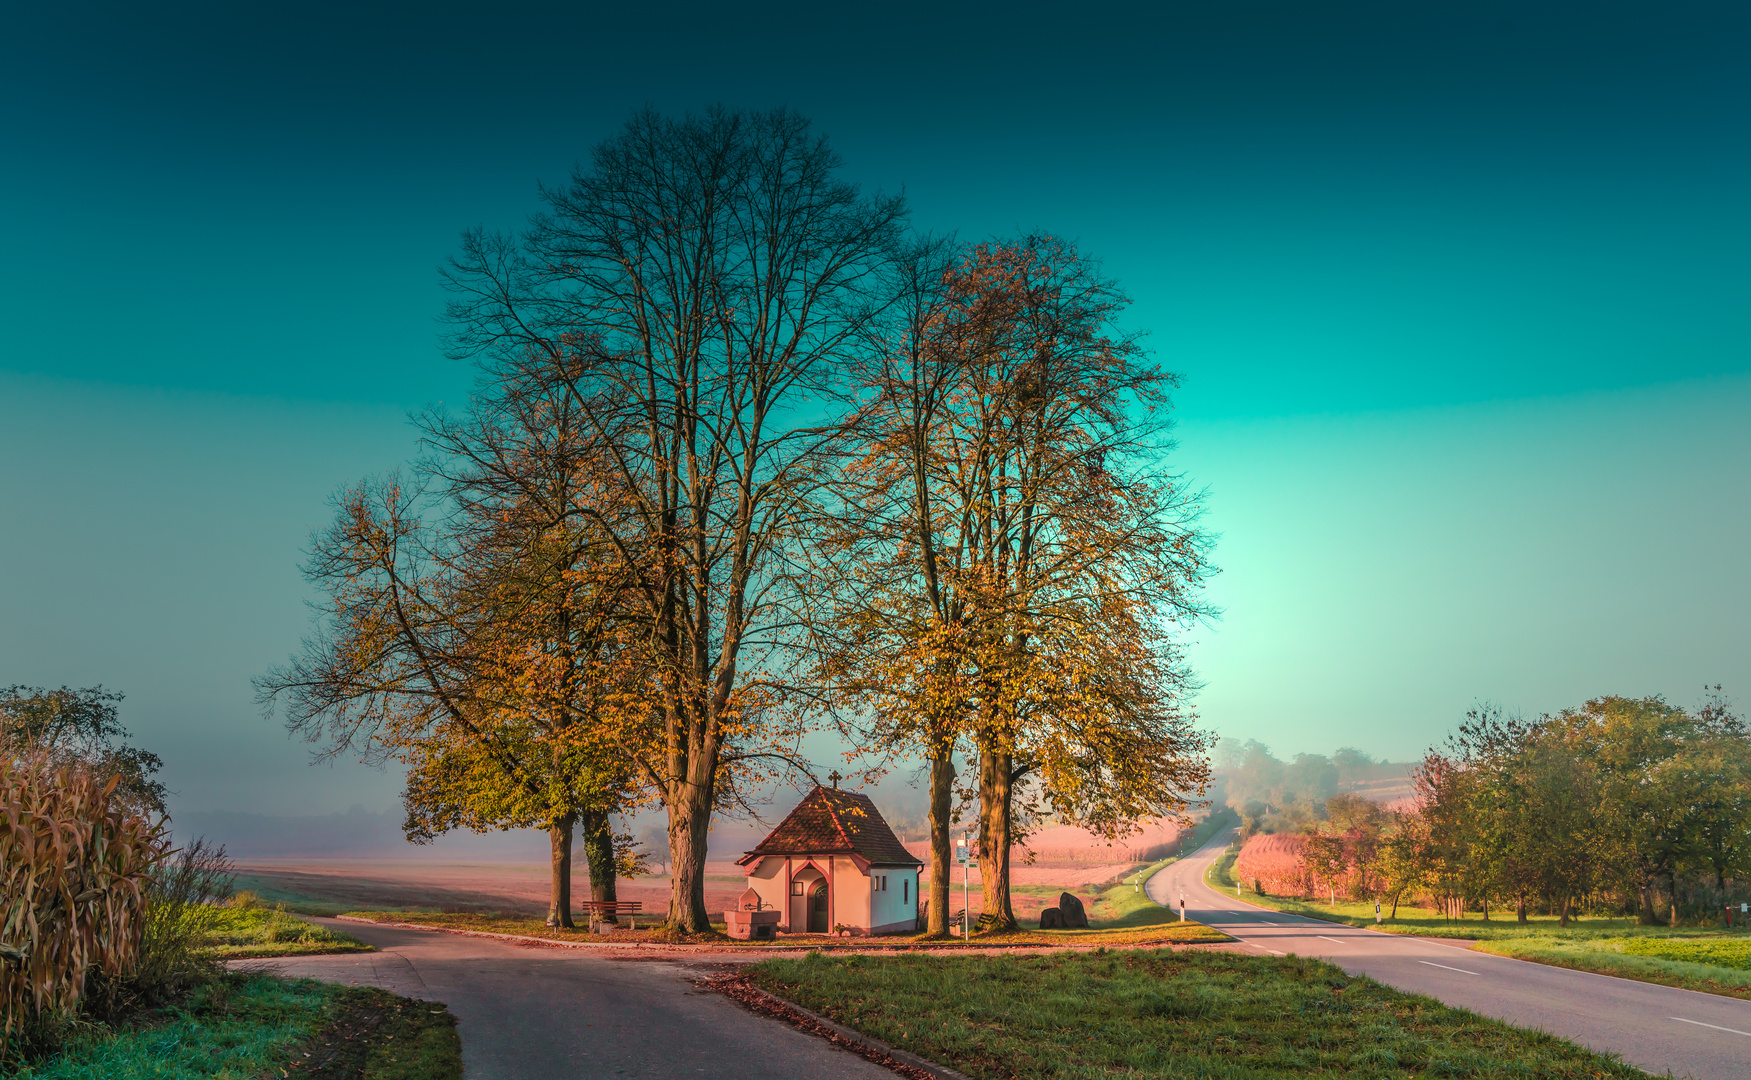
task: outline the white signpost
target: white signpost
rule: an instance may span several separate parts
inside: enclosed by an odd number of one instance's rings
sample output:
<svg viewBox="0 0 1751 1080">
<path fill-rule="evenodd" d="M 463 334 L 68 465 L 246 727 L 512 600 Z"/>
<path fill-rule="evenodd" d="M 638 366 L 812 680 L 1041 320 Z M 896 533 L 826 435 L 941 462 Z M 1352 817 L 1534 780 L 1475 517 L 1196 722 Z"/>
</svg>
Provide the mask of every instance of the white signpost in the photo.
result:
<svg viewBox="0 0 1751 1080">
<path fill-rule="evenodd" d="M 955 847 L 956 859 L 963 868 L 963 917 L 962 940 L 967 940 L 970 933 L 970 912 L 968 900 L 969 892 L 968 880 L 971 851 L 971 836 L 967 834 L 957 841 Z"/>
</svg>

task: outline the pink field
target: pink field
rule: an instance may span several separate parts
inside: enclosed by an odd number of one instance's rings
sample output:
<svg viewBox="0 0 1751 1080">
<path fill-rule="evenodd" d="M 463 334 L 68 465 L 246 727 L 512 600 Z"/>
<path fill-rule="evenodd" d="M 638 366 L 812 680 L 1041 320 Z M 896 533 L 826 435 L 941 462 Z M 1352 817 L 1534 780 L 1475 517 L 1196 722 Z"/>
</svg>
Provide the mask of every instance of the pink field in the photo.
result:
<svg viewBox="0 0 1751 1080">
<path fill-rule="evenodd" d="M 1254 888 L 1255 882 L 1271 895 L 1304 896 L 1310 894 L 1311 877 L 1302 860 L 1302 837 L 1291 834 L 1254 835 L 1242 848 L 1235 862 L 1234 877 L 1248 888 Z"/>
<path fill-rule="evenodd" d="M 305 900 L 356 906 L 455 911 L 493 911 L 525 914 L 542 913 L 547 907 L 550 880 L 547 866 L 524 863 L 440 863 L 410 860 L 307 859 L 246 861 L 238 864 L 238 887 L 262 892 L 267 899 Z M 731 864 L 707 864 L 706 902 L 708 910 L 721 911 L 730 908 L 745 886 L 739 870 Z M 617 882 L 618 899 L 642 901 L 646 912 L 666 912 L 671 886 L 668 877 L 648 877 Z M 589 898 L 588 876 L 576 874 L 572 884 L 574 900 Z"/>
<path fill-rule="evenodd" d="M 240 859 L 238 887 L 261 892 L 266 900 L 311 901 L 363 908 L 403 908 L 448 911 L 492 911 L 527 915 L 546 911 L 550 873 L 544 863 L 439 861 L 423 859 L 263 859 Z M 1014 850 L 1011 883 L 1022 888 L 1071 891 L 1083 896 L 1135 869 L 1141 863 L 1163 857 L 1179 835 L 1177 826 L 1156 823 L 1142 833 L 1112 846 L 1081 829 L 1060 826 L 1042 830 L 1030 839 L 1029 848 Z M 733 906 L 745 886 L 741 868 L 728 860 L 707 863 L 706 910 L 719 913 Z M 666 875 L 617 882 L 618 899 L 640 901 L 648 913 L 666 912 L 672 883 Z M 1014 893 L 1012 904 L 1019 918 L 1036 918 L 1040 909 L 1055 903 L 1055 896 L 1035 896 L 1025 891 Z M 973 913 L 977 916 L 982 879 L 975 865 L 968 876 Z M 580 869 L 573 877 L 573 898 L 581 900 L 589 897 L 587 875 Z M 960 909 L 962 874 L 957 866 L 951 877 L 954 909 Z M 913 854 L 928 863 L 928 843 L 920 841 L 905 845 Z M 1025 860 L 1030 849 L 1037 856 L 1031 866 Z"/>
</svg>

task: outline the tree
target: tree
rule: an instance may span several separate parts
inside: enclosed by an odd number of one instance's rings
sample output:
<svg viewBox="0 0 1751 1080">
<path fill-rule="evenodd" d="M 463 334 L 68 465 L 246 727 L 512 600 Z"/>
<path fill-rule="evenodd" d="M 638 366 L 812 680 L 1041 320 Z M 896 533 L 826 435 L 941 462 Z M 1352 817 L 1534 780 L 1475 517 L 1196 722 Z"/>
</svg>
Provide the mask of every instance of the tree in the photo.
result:
<svg viewBox="0 0 1751 1080">
<path fill-rule="evenodd" d="M 1031 792 L 1057 816 L 1115 836 L 1141 816 L 1178 813 L 1208 779 L 1203 745 L 1182 702 L 1189 675 L 1170 629 L 1206 613 L 1196 591 L 1208 569 L 1195 496 L 1163 468 L 1170 375 L 1144 364 L 1136 342 L 1113 334 L 1111 324 L 1126 299 L 1069 245 L 1048 236 L 972 247 L 956 272 L 954 332 L 944 343 L 959 353 L 953 395 L 929 441 L 935 482 L 945 490 L 942 551 L 934 572 L 957 580 L 971 689 L 968 735 L 978 752 L 979 841 L 986 918 L 999 927 L 1015 925 L 1009 899 L 1009 852 L 1029 818 L 1017 791 Z"/>
<path fill-rule="evenodd" d="M 938 475 L 935 435 L 961 387 L 966 354 L 954 342 L 970 332 L 956 296 L 962 280 L 953 272 L 961 254 L 952 242 L 927 237 L 901 249 L 892 265 L 894 303 L 873 330 L 877 341 L 859 357 L 853 378 L 863 397 L 847 426 L 851 439 L 842 473 L 819 512 L 824 538 L 810 567 L 821 602 L 809 612 L 814 675 L 833 699 L 856 710 L 855 741 L 862 750 L 892 759 L 919 752 L 927 767 L 930 895 L 926 908 L 928 934 L 947 935 L 948 923 L 956 748 L 965 730 L 972 697 L 967 611 L 968 599 L 957 576 L 942 569 L 950 551 L 959 549 L 962 503 Z"/>
<path fill-rule="evenodd" d="M 305 572 L 326 594 L 318 631 L 292 663 L 257 681 L 267 711 L 283 700 L 289 728 L 328 745 L 324 755 L 355 753 L 366 761 L 398 760 L 409 767 L 409 833 L 415 840 L 449 827 L 540 827 L 549 831 L 552 853 L 549 923 L 570 926 L 571 845 L 579 814 L 605 818 L 632 794 L 622 751 L 603 716 L 603 701 L 637 679 L 638 651 L 624 646 L 618 562 L 602 559 L 601 499 L 578 493 L 593 477 L 577 412 L 568 396 L 536 381 L 498 378 L 463 420 L 432 413 L 420 419 L 435 456 L 426 463 L 427 487 L 408 489 L 395 479 L 354 486 L 340 495 L 335 523 L 315 538 Z M 598 517 L 577 515 L 578 501 L 594 502 Z"/>
<path fill-rule="evenodd" d="M 117 705 L 124 695 L 95 687 L 76 689 L 64 686 L 54 690 L 16 685 L 0 690 L 0 751 L 12 757 L 42 755 L 49 770 L 75 765 L 97 778 L 100 784 L 114 778 L 118 785 L 111 797 L 130 813 L 165 815 L 166 786 L 153 778 L 163 764 L 159 756 L 129 743 L 130 733 L 119 723 Z"/>
<path fill-rule="evenodd" d="M 1330 760 L 1337 773 L 1338 784 L 1349 784 L 1368 778 L 1376 766 L 1385 764 L 1384 760 L 1378 762 L 1370 755 L 1354 747 L 1345 746 L 1335 751 Z"/>
<path fill-rule="evenodd" d="M 673 883 L 668 924 L 682 932 L 710 932 L 703 891 L 706 842 L 712 812 L 733 800 L 736 771 L 787 759 L 798 725 L 788 672 L 802 598 L 789 565 L 809 539 L 799 528 L 799 510 L 821 479 L 837 426 L 830 406 L 848 357 L 885 301 L 877 287 L 905 210 L 899 197 L 866 197 L 835 176 L 841 161 L 803 118 L 785 110 L 755 113 L 720 108 L 678 119 L 640 111 L 561 187 L 543 191 L 548 207 L 521 239 L 470 234 L 449 275 L 454 353 L 562 390 L 585 418 L 608 485 L 601 507 L 581 502 L 629 579 L 652 675 L 646 694 L 629 700 L 623 714 L 636 727 L 656 716 L 657 738 L 633 743 L 635 760 L 666 808 Z"/>
<path fill-rule="evenodd" d="M 1697 853 L 1709 802 L 1710 777 L 1703 760 L 1711 732 L 1684 711 L 1656 696 L 1634 700 L 1614 696 L 1590 700 L 1578 709 L 1566 709 L 1549 721 L 1574 747 L 1581 748 L 1600 771 L 1602 804 L 1607 809 L 1606 828 L 1612 831 L 1617 848 L 1630 856 L 1637 874 L 1641 921 L 1650 924 L 1660 921 L 1654 905 L 1655 890 L 1663 881 L 1668 887 L 1671 922 L 1677 919 L 1677 876 L 1683 864 Z"/>
</svg>

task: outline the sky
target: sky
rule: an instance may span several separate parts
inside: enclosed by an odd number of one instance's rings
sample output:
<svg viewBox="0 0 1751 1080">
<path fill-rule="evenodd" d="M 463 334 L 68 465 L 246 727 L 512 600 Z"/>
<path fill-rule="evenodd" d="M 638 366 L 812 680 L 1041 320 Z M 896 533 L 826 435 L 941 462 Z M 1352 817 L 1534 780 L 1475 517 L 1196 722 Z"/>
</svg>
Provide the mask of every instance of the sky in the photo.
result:
<svg viewBox="0 0 1751 1080">
<path fill-rule="evenodd" d="M 438 269 L 466 227 L 513 228 L 636 108 L 787 105 L 813 118 L 866 189 L 906 192 L 917 228 L 981 238 L 1037 228 L 1077 241 L 1133 298 L 1124 323 L 1182 378 L 1176 465 L 1203 489 L 1220 572 L 1207 593 L 1224 614 L 1189 635 L 1204 726 L 1290 754 L 1353 745 L 1400 761 L 1420 755 L 1480 699 L 1536 714 L 1613 692 L 1696 703 L 1706 682 L 1751 702 L 1751 499 L 1751 130 L 1751 10 L 1740 4 L 1242 2 L 1220 4 L 754 5 L 7 4 L 0 50 L 0 685 L 103 685 L 127 693 L 122 719 L 165 760 L 173 810 L 309 814 L 395 807 L 399 778 L 348 765 L 318 767 L 253 705 L 249 679 L 288 657 L 311 627 L 298 562 L 336 487 L 399 465 L 416 450 L 409 411 L 467 399 L 470 371 L 441 356 Z"/>
</svg>

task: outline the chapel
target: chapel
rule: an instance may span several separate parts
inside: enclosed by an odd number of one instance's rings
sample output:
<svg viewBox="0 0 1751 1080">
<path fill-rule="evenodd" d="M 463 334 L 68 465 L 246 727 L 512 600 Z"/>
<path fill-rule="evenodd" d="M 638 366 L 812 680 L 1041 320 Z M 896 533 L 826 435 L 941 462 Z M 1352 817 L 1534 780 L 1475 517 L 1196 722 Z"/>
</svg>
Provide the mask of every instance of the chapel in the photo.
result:
<svg viewBox="0 0 1751 1080">
<path fill-rule="evenodd" d="M 740 859 L 757 907 L 779 911 L 778 927 L 789 933 L 830 933 L 838 929 L 857 935 L 915 932 L 917 920 L 920 860 L 909 853 L 866 795 L 817 785 L 763 841 Z"/>
</svg>

